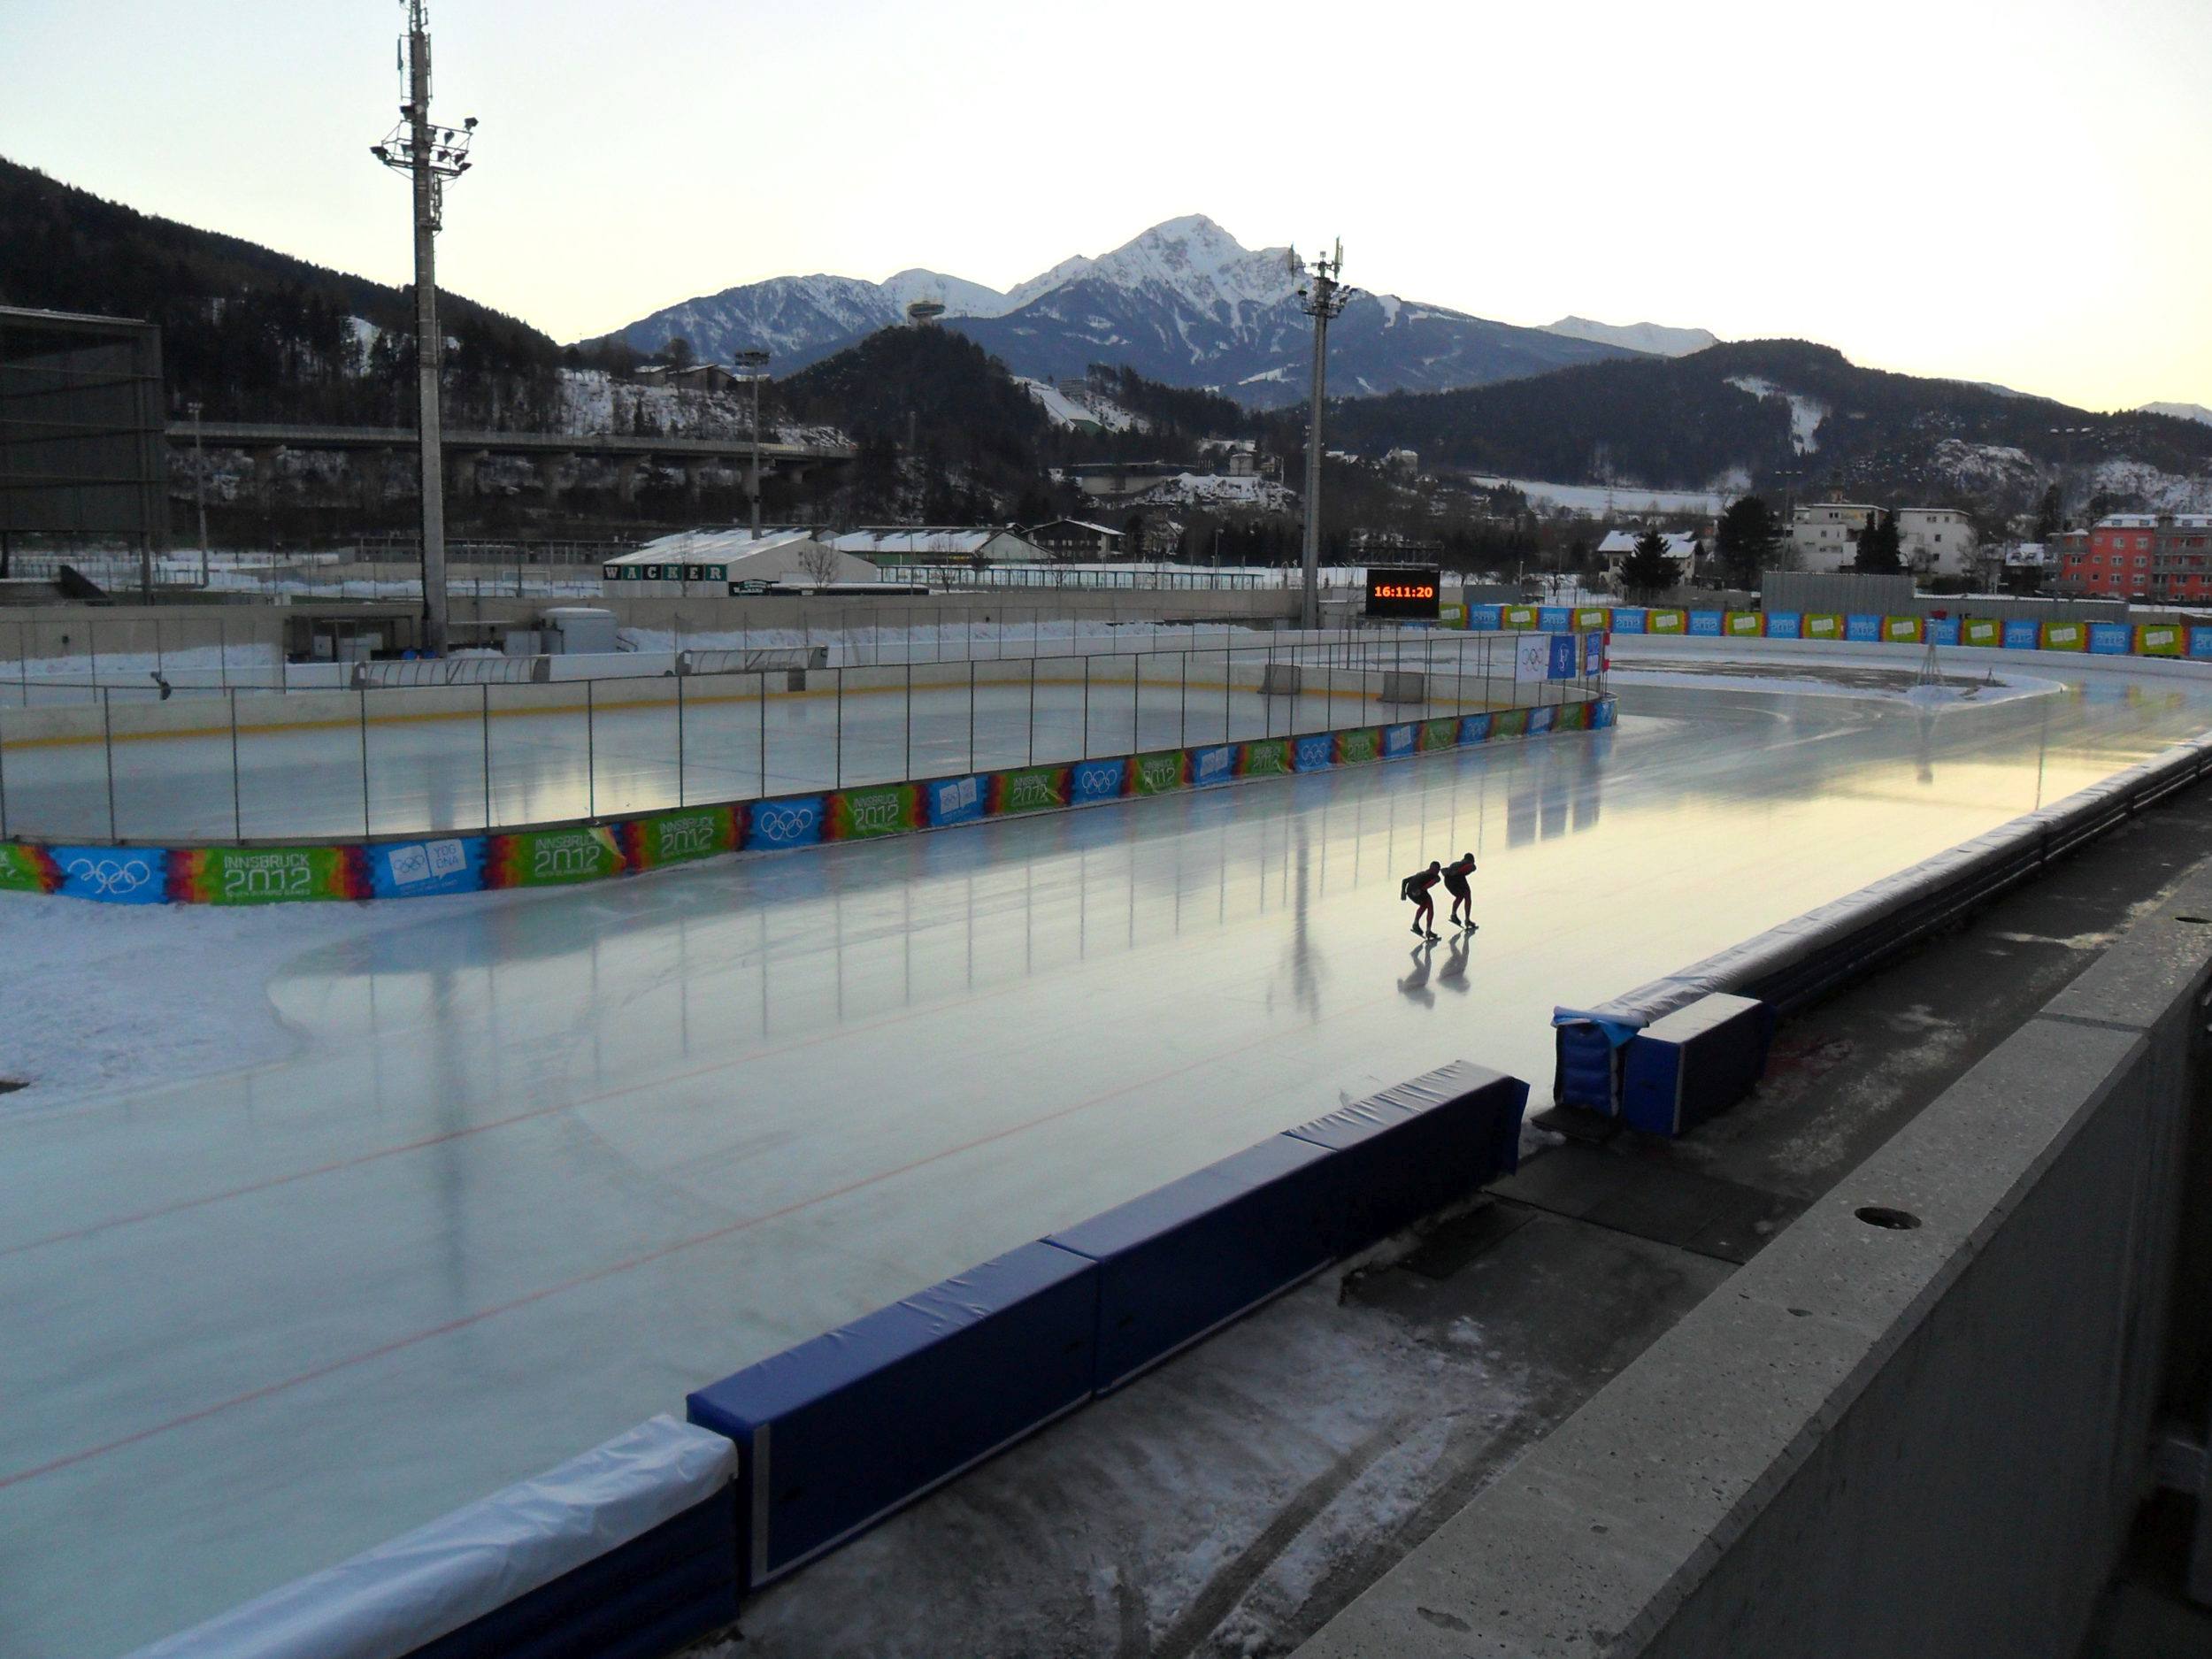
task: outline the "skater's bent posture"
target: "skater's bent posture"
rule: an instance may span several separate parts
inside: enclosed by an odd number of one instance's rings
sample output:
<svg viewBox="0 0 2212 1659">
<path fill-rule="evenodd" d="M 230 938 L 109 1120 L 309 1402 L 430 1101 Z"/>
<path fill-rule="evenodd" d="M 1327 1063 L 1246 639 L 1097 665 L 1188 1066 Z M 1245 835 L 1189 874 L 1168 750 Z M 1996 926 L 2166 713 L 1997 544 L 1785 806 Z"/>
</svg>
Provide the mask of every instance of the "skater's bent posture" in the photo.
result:
<svg viewBox="0 0 2212 1659">
<path fill-rule="evenodd" d="M 1469 929 L 1476 926 L 1471 912 L 1471 898 L 1467 878 L 1477 867 L 1472 853 L 1467 853 L 1442 871 L 1444 884 L 1451 896 L 1450 920 Z"/>
<path fill-rule="evenodd" d="M 1433 914 L 1432 889 L 1441 878 L 1441 866 L 1433 860 L 1425 870 L 1409 876 L 1402 883 L 1402 897 L 1412 900 L 1417 905 L 1411 932 L 1432 941 L 1439 937 L 1432 930 Z"/>
</svg>

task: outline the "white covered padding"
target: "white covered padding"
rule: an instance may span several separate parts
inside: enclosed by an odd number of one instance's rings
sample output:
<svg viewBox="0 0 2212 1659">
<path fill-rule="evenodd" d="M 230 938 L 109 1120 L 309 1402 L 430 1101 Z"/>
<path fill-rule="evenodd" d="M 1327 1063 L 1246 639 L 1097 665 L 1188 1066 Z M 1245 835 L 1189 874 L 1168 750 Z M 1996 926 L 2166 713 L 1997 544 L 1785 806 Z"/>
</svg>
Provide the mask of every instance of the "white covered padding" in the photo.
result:
<svg viewBox="0 0 2212 1659">
<path fill-rule="evenodd" d="M 663 1415 L 534 1479 L 525 1480 L 325 1571 L 302 1578 L 204 1624 L 140 1650 L 138 1659 L 396 1659 L 574 1571 L 705 1501 L 734 1479 L 737 1451 L 727 1440 Z"/>
</svg>

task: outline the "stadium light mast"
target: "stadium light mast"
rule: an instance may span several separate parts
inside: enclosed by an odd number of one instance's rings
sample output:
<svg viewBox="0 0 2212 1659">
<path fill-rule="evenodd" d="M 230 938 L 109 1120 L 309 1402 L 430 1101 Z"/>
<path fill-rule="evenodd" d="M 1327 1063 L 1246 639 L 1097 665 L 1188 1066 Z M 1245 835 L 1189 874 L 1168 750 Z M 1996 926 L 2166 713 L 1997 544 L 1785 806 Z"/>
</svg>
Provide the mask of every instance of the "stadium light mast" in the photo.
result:
<svg viewBox="0 0 2212 1659">
<path fill-rule="evenodd" d="M 449 645 L 442 488 L 441 380 L 443 337 L 437 318 L 434 240 L 442 225 L 442 184 L 467 171 L 477 118 L 468 118 L 460 129 L 437 127 L 431 121 L 431 54 L 426 0 L 404 0 L 410 14 L 404 52 L 409 100 L 400 106 L 401 122 L 371 153 L 384 165 L 409 176 L 412 184 L 420 486 L 420 547 L 424 594 L 424 645 L 428 655 L 443 657 Z"/>
<path fill-rule="evenodd" d="M 1314 319 L 1314 349 L 1307 461 L 1301 628 L 1316 631 L 1320 626 L 1317 573 L 1319 545 L 1323 406 L 1325 399 L 1327 329 L 1357 290 L 1340 284 L 1342 253 L 1340 238 L 1333 251 L 1317 257 L 1308 280 L 1296 290 L 1302 309 Z M 1290 256 L 1294 270 L 1300 269 L 1294 250 Z"/>
<path fill-rule="evenodd" d="M 760 390 L 772 356 L 766 349 L 756 347 L 739 349 L 734 360 L 749 382 L 751 394 L 750 417 L 751 463 L 749 482 L 751 540 L 757 544 L 762 535 L 762 455 L 760 421 Z"/>
</svg>

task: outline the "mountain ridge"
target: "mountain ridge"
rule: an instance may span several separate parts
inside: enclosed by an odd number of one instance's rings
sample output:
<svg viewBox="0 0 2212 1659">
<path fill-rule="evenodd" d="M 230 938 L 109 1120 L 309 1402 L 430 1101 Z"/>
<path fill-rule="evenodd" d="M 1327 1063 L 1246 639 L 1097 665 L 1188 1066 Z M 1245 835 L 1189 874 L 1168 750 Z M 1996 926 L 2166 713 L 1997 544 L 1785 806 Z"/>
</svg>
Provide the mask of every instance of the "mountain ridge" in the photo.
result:
<svg viewBox="0 0 2212 1659">
<path fill-rule="evenodd" d="M 941 298 L 947 305 L 943 324 L 979 341 L 1019 374 L 1045 380 L 1080 377 L 1094 364 L 1118 365 L 1169 385 L 1223 389 L 1251 407 L 1277 407 L 1305 397 L 1311 328 L 1297 301 L 1303 272 L 1290 247 L 1248 248 L 1205 214 L 1187 214 L 1151 227 L 1101 256 L 1074 255 L 1004 292 L 940 273 L 911 269 L 879 283 L 826 274 L 772 278 L 668 306 L 604 336 L 651 353 L 680 334 L 699 356 L 719 358 L 754 345 L 776 354 L 779 373 L 798 371 L 902 319 L 910 297 Z M 1387 294 L 1356 292 L 1332 336 L 1332 383 L 1365 394 L 1479 384 L 1629 353 L 1627 347 L 1499 322 Z"/>
</svg>

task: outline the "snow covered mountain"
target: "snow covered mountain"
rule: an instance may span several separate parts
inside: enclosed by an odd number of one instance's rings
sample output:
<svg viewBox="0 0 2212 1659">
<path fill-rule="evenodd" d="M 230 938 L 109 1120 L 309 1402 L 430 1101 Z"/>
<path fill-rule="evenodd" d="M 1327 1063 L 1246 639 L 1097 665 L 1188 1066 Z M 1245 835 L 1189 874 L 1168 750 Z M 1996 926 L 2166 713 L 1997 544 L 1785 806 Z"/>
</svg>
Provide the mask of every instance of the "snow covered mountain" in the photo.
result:
<svg viewBox="0 0 2212 1659">
<path fill-rule="evenodd" d="M 1545 331 L 1568 338 L 1608 344 L 1646 354 L 1664 357 L 1684 357 L 1718 343 L 1717 337 L 1706 329 L 1674 327 L 1645 322 L 1630 325 L 1610 325 L 1570 315 L 1547 326 Z"/>
<path fill-rule="evenodd" d="M 2212 410 L 2201 404 L 2188 403 L 2154 402 L 2141 406 L 2137 412 L 2156 414 L 2212 425 Z"/>
<path fill-rule="evenodd" d="M 722 359 L 746 345 L 769 349 L 780 374 L 807 365 L 902 319 L 908 300 L 926 296 L 947 303 L 946 323 L 977 340 L 1020 375 L 1044 380 L 1082 377 L 1093 364 L 1125 365 L 1166 385 L 1218 388 L 1249 405 L 1273 408 L 1306 396 L 1312 333 L 1295 296 L 1302 279 L 1287 248 L 1249 250 L 1208 217 L 1191 215 L 1163 222 L 1101 257 L 1075 256 L 1002 294 L 983 285 L 928 271 L 904 271 L 879 284 L 830 275 L 773 279 L 673 305 L 616 332 L 634 347 L 654 352 L 679 334 L 703 357 Z M 1626 355 L 1634 348 L 1500 323 L 1386 295 L 1358 293 L 1332 331 L 1330 390 L 1349 396 L 1469 387 Z"/>
</svg>

